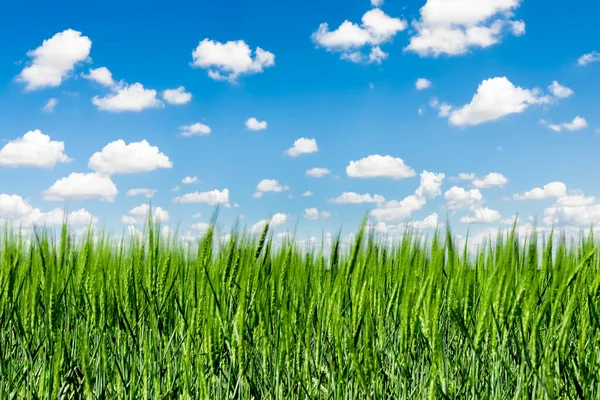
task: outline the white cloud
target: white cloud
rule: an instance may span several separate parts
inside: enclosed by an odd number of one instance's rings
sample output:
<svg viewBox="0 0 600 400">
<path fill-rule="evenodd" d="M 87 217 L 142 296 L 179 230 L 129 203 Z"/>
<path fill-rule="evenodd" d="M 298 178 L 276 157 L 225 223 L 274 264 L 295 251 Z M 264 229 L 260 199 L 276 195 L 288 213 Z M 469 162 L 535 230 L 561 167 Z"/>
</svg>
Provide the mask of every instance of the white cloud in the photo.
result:
<svg viewBox="0 0 600 400">
<path fill-rule="evenodd" d="M 258 131 L 267 129 L 267 122 L 265 121 L 259 121 L 254 117 L 252 117 L 245 121 L 245 125 L 247 129 L 255 131 Z"/>
<path fill-rule="evenodd" d="M 459 179 L 463 180 L 472 181 L 476 179 L 477 179 L 475 173 L 459 173 Z"/>
<path fill-rule="evenodd" d="M 318 150 L 316 139 L 300 138 L 296 140 L 291 148 L 285 151 L 285 155 L 286 154 L 292 157 L 295 157 L 302 154 L 309 154 L 317 152 Z"/>
<path fill-rule="evenodd" d="M 526 32 L 526 26 L 524 21 L 520 20 L 516 21 L 511 21 L 510 24 L 510 28 L 513 35 L 517 36 L 521 36 L 525 34 Z"/>
<path fill-rule="evenodd" d="M 553 81 L 551 85 L 548 86 L 548 90 L 555 96 L 559 98 L 566 98 L 572 95 L 574 92 L 573 90 L 569 88 L 562 85 L 556 81 Z"/>
<path fill-rule="evenodd" d="M 435 229 L 441 226 L 439 222 L 439 217 L 437 213 L 432 213 L 432 214 L 426 217 L 421 221 L 414 221 L 410 223 L 410 226 L 418 230 L 428 230 Z"/>
<path fill-rule="evenodd" d="M 483 200 L 483 197 L 481 193 L 478 189 L 465 190 L 464 188 L 453 186 L 452 188 L 445 192 L 444 197 L 447 203 L 450 210 L 465 209 L 474 208 L 479 206 Z"/>
<path fill-rule="evenodd" d="M 474 216 L 465 216 L 460 219 L 460 223 L 471 224 L 491 223 L 500 219 L 501 215 L 498 211 L 487 208 L 478 208 L 474 210 Z"/>
<path fill-rule="evenodd" d="M 280 192 L 285 191 L 291 188 L 288 186 L 282 186 L 277 180 L 271 179 L 262 179 L 257 186 L 256 192 L 252 197 L 258 198 L 262 197 L 264 193 L 271 192 Z"/>
<path fill-rule="evenodd" d="M 498 77 L 485 80 L 480 84 L 471 102 L 452 112 L 449 120 L 450 124 L 457 126 L 472 126 L 491 121 L 497 120 L 505 116 L 515 113 L 520 113 L 526 110 L 530 105 L 547 103 L 551 100 L 546 96 L 541 96 L 538 90 L 534 89 L 532 90 L 516 87 L 505 77 Z"/>
<path fill-rule="evenodd" d="M 202 233 L 206 232 L 210 229 L 212 225 L 209 223 L 195 223 L 197 224 L 193 224 L 190 226 L 190 230 L 197 231 Z"/>
<path fill-rule="evenodd" d="M 371 0 L 371 5 L 374 7 L 379 7 L 383 5 L 384 1 L 385 0 Z"/>
<path fill-rule="evenodd" d="M 125 84 L 114 87 L 114 92 L 104 97 L 93 96 L 92 103 L 100 110 L 112 112 L 125 112 L 123 111 L 139 112 L 148 108 L 159 108 L 164 106 L 163 102 L 157 99 L 157 91 L 153 89 L 145 89 L 141 83 L 136 83 L 129 85 Z"/>
<path fill-rule="evenodd" d="M 330 213 L 326 211 L 323 211 L 319 212 L 318 208 L 312 207 L 314 208 L 308 208 L 304 210 L 304 218 L 306 219 L 315 220 L 328 218 L 330 217 Z"/>
<path fill-rule="evenodd" d="M 288 215 L 283 213 L 277 213 L 267 220 L 262 220 L 253 225 L 249 232 L 253 233 L 257 233 L 262 231 L 268 221 L 271 229 L 273 229 L 285 224 L 288 220 Z"/>
<path fill-rule="evenodd" d="M 388 155 L 384 156 L 378 155 L 371 155 L 357 161 L 351 161 L 347 167 L 346 172 L 349 177 L 356 178 L 380 178 L 382 177 L 394 179 L 399 179 L 410 178 L 416 176 L 416 172 L 410 167 L 406 165 L 402 159 L 393 157 Z"/>
<path fill-rule="evenodd" d="M 46 103 L 43 108 L 43 111 L 47 113 L 51 113 L 59 102 L 58 99 L 54 98 L 50 98 Z"/>
<path fill-rule="evenodd" d="M 211 191 L 205 192 L 197 192 L 185 194 L 177 197 L 173 200 L 176 203 L 203 203 L 207 204 L 211 206 L 222 205 L 229 206 L 229 189 L 224 189 L 220 191 L 216 189 Z"/>
<path fill-rule="evenodd" d="M 416 89 L 419 90 L 423 90 L 431 87 L 431 81 L 427 79 L 423 78 L 418 78 L 415 84 Z"/>
<path fill-rule="evenodd" d="M 275 66 L 275 54 L 257 47 L 253 54 L 252 50 L 243 40 L 231 41 L 224 43 L 207 39 L 203 39 L 192 53 L 193 61 L 192 66 L 207 69 L 209 77 L 215 80 L 227 80 L 234 83 L 240 75 L 249 75 L 263 72 L 264 68 Z"/>
<path fill-rule="evenodd" d="M 115 198 L 118 193 L 116 186 L 109 177 L 95 173 L 71 173 L 69 176 L 58 180 L 48 189 L 44 193 L 44 199 L 57 201 L 68 200 L 76 200 L 99 199 L 102 201 L 114 202 Z"/>
<path fill-rule="evenodd" d="M 410 219 L 413 213 L 421 209 L 426 204 L 427 200 L 441 195 L 441 186 L 445 177 L 444 173 L 435 173 L 424 171 L 420 175 L 420 185 L 415 191 L 413 195 L 409 195 L 400 201 L 389 201 L 372 211 L 371 215 L 379 221 L 400 221 Z"/>
<path fill-rule="evenodd" d="M 61 225 L 67 219 L 69 226 L 85 226 L 90 224 L 95 224 L 98 222 L 98 218 L 93 216 L 93 215 L 83 208 L 69 213 L 65 215 L 64 209 L 58 208 L 48 212 L 42 212 L 36 208 L 26 215 L 22 217 L 19 221 L 24 227 L 38 226 Z"/>
<path fill-rule="evenodd" d="M 384 203 L 385 199 L 383 196 L 376 194 L 372 196 L 369 194 L 361 194 L 353 192 L 344 192 L 339 196 L 335 198 L 329 199 L 328 202 L 338 204 L 351 204 L 374 203 Z"/>
<path fill-rule="evenodd" d="M 313 193 L 312 192 L 307 190 L 308 191 L 306 191 L 302 193 L 302 197 L 309 197 L 313 195 Z"/>
<path fill-rule="evenodd" d="M 509 21 L 514 11 L 520 4 L 520 0 L 427 0 L 426 4 L 420 9 L 420 19 L 411 22 L 415 32 L 405 50 L 413 51 L 422 56 L 432 56 L 436 57 L 443 54 L 453 56 L 465 54 L 473 47 L 486 48 L 500 42 L 503 33 L 507 30 L 518 36 L 525 34 L 525 23 L 521 21 Z"/>
<path fill-rule="evenodd" d="M 202 216 L 202 214 L 200 213 L 196 213 L 192 215 L 192 218 L 196 218 L 195 219 L 203 217 Z"/>
<path fill-rule="evenodd" d="M 191 93 L 185 91 L 185 86 L 180 86 L 174 89 L 168 89 L 162 92 L 162 98 L 168 103 L 174 105 L 181 105 L 186 104 L 191 101 L 192 97 Z"/>
<path fill-rule="evenodd" d="M 544 223 L 548 225 L 568 226 L 582 228 L 590 228 L 591 224 L 598 225 L 600 222 L 600 204 L 594 196 L 587 197 L 580 194 L 576 195 L 559 197 L 554 205 L 544 210 Z"/>
<path fill-rule="evenodd" d="M 157 190 L 153 189 L 143 188 L 133 188 L 135 189 L 131 189 L 125 194 L 128 196 L 132 196 L 143 195 L 148 198 L 152 198 L 156 194 Z"/>
<path fill-rule="evenodd" d="M 183 131 L 181 133 L 184 137 L 198 136 L 207 135 L 211 133 L 211 128 L 205 124 L 199 123 L 193 123 L 195 124 L 179 126 L 179 130 Z"/>
<path fill-rule="evenodd" d="M 600 61 L 600 53 L 596 51 L 592 51 L 592 52 L 582 55 L 578 60 L 578 65 L 583 66 L 585 66 L 591 63 L 598 62 Z"/>
<path fill-rule="evenodd" d="M 12 194 L 13 195 L 4 194 L 0 193 L 0 217 L 19 217 L 30 213 L 33 209 L 21 196 Z"/>
<path fill-rule="evenodd" d="M 539 200 L 553 198 L 557 198 L 566 196 L 567 187 L 564 183 L 560 182 L 550 182 L 542 188 L 537 187 L 533 189 L 522 194 L 514 194 L 513 197 L 514 200 Z"/>
<path fill-rule="evenodd" d="M 145 140 L 138 142 L 134 142 L 127 144 L 121 139 L 108 144 L 99 152 L 94 153 L 89 160 L 88 167 L 97 172 L 105 174 L 128 174 L 146 172 L 152 171 L 161 168 L 172 168 L 172 163 L 167 156 L 160 152 L 157 146 L 152 146 Z"/>
<path fill-rule="evenodd" d="M 8 142 L 0 151 L 0 166 L 13 167 L 29 167 L 52 168 L 58 163 L 66 163 L 72 160 L 64 152 L 65 147 L 64 142 L 52 141 L 48 135 L 43 134 L 40 130 L 37 129 L 26 133 L 22 137 Z"/>
<path fill-rule="evenodd" d="M 362 23 L 359 25 L 346 20 L 336 30 L 330 31 L 328 23 L 321 23 L 317 31 L 312 34 L 312 40 L 317 44 L 329 51 L 341 53 L 342 59 L 357 63 L 363 62 L 372 63 L 380 63 L 383 59 L 387 58 L 387 53 L 383 52 L 379 46 L 384 43 L 391 41 L 398 32 L 406 29 L 407 25 L 406 21 L 399 18 L 392 18 L 378 8 L 374 8 L 366 12 L 362 17 Z M 370 47 L 369 56 L 365 55 L 361 50 L 364 47 Z"/>
<path fill-rule="evenodd" d="M 198 180 L 198 179 L 195 175 L 194 177 L 186 176 L 181 182 L 184 184 L 192 184 L 197 182 Z"/>
<path fill-rule="evenodd" d="M 90 39 L 79 32 L 68 28 L 67 30 L 57 33 L 49 39 L 43 41 L 42 45 L 35 49 L 28 52 L 27 55 L 32 59 L 32 63 L 21 71 L 17 79 L 22 82 L 26 82 L 26 90 L 29 91 L 50 87 L 58 87 L 71 73 L 77 64 L 87 60 L 91 49 L 92 43 Z"/>
<path fill-rule="evenodd" d="M 121 219 L 122 223 L 129 225 L 141 225 L 145 224 L 148 220 L 149 215 L 150 211 L 150 206 L 147 204 L 142 204 L 134 208 L 129 211 L 128 215 L 123 216 Z M 152 213 L 153 222 L 159 222 L 161 223 L 168 222 L 169 218 L 168 212 L 160 207 L 152 207 L 151 211 Z"/>
<path fill-rule="evenodd" d="M 111 88 L 115 86 L 116 84 L 109 69 L 105 67 L 98 67 L 100 68 L 90 69 L 88 74 L 83 74 L 82 72 L 82 77 L 86 79 L 91 80 L 100 84 L 107 87 Z"/>
<path fill-rule="evenodd" d="M 588 125 L 586 120 L 583 117 L 577 116 L 571 122 L 555 124 L 550 124 L 544 120 L 540 120 L 540 123 L 548 126 L 548 128 L 556 132 L 559 132 L 563 130 L 574 131 L 585 129 Z"/>
<path fill-rule="evenodd" d="M 306 171 L 306 175 L 317 178 L 320 178 L 330 174 L 330 170 L 326 168 L 320 168 L 316 167 L 318 168 L 313 168 Z"/>
<path fill-rule="evenodd" d="M 481 179 L 476 179 L 472 181 L 473 186 L 479 189 L 493 187 L 503 187 L 507 182 L 508 184 L 508 179 L 499 173 L 493 172 L 487 175 Z"/>
</svg>

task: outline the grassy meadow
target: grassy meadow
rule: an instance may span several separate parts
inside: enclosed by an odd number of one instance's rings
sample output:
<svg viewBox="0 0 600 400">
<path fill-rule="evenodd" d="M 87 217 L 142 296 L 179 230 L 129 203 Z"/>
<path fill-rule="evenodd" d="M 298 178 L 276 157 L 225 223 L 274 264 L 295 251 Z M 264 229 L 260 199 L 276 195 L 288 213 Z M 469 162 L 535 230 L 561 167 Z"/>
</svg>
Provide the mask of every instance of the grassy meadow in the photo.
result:
<svg viewBox="0 0 600 400">
<path fill-rule="evenodd" d="M 212 228 L 192 248 L 174 237 L 161 236 L 159 228 L 149 223 L 141 237 L 134 236 L 116 241 L 97 232 L 76 238 L 65 224 L 58 234 L 40 228 L 25 236 L 8 227 L 0 235 L 0 398 L 11 399 L 239 399 L 342 399 L 365 398 L 414 399 L 589 399 L 600 398 L 600 294 L 599 245 L 590 233 L 571 245 L 558 233 L 541 243 L 534 234 L 524 242 L 509 232 L 470 256 L 464 247 L 459 249 L 450 231 L 439 231 L 424 240 L 415 232 L 408 232 L 392 246 L 367 229 L 366 219 L 349 247 L 342 248 L 339 236 L 328 249 L 318 245 L 304 252 L 291 237 L 276 245 L 268 224 L 262 234 L 250 235 L 234 228 L 230 239 L 216 246 Z"/>
</svg>

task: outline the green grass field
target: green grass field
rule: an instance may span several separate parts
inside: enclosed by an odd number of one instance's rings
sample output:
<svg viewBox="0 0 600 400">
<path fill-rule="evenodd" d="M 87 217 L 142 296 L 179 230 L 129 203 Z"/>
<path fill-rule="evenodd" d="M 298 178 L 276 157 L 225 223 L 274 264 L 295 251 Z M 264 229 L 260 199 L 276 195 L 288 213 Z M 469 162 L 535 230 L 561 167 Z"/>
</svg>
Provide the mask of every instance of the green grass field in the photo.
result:
<svg viewBox="0 0 600 400">
<path fill-rule="evenodd" d="M 0 235 L 0 398 L 37 398 L 218 399 L 224 398 L 311 399 L 385 398 L 486 399 L 600 398 L 600 293 L 599 246 L 590 234 L 571 246 L 557 234 L 538 244 L 533 234 L 525 244 L 509 233 L 470 256 L 452 240 L 451 232 L 441 231 L 425 240 L 413 233 L 389 247 L 362 225 L 349 249 L 341 251 L 339 238 L 330 249 L 300 250 L 292 239 L 277 246 L 268 230 L 254 236 L 233 233 L 231 239 L 215 247 L 212 230 L 193 248 L 157 234 L 156 228 L 146 228 L 143 238 L 132 238 L 117 242 L 104 236 L 75 239 L 64 226 L 57 238 L 42 229 L 25 237 L 8 228 Z"/>
</svg>

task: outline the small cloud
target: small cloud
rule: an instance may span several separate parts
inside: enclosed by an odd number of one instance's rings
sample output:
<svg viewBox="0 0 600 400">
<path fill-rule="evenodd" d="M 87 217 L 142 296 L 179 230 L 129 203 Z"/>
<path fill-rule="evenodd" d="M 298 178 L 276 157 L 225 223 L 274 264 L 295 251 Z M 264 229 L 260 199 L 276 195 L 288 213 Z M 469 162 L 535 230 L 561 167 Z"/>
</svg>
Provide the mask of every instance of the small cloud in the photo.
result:
<svg viewBox="0 0 600 400">
<path fill-rule="evenodd" d="M 585 66 L 591 63 L 598 62 L 600 61 L 600 53 L 596 51 L 592 51 L 591 53 L 588 53 L 581 56 L 578 60 L 578 65 L 583 66 Z"/>
<path fill-rule="evenodd" d="M 247 129 L 255 131 L 258 131 L 267 129 L 267 122 L 265 121 L 259 121 L 254 117 L 252 117 L 245 121 L 245 125 Z"/>
<path fill-rule="evenodd" d="M 165 90 L 162 94 L 163 99 L 168 103 L 174 105 L 181 105 L 186 104 L 191 101 L 192 97 L 191 93 L 185 91 L 185 86 L 179 86 L 178 88 Z"/>
<path fill-rule="evenodd" d="M 320 178 L 330 174 L 330 170 L 326 168 L 313 168 L 306 171 L 306 175 L 311 177 Z"/>
<path fill-rule="evenodd" d="M 423 78 L 418 78 L 415 84 L 416 89 L 419 90 L 424 90 L 430 88 L 432 84 L 430 80 Z"/>
<path fill-rule="evenodd" d="M 316 139 L 301 138 L 296 140 L 291 148 L 285 151 L 285 155 L 286 154 L 292 157 L 295 157 L 302 154 L 309 154 L 317 152 L 318 150 Z"/>
<path fill-rule="evenodd" d="M 43 109 L 44 112 L 49 113 L 53 112 L 54 107 L 58 104 L 58 100 L 55 98 L 50 98 L 46 103 Z"/>
<path fill-rule="evenodd" d="M 184 125 L 179 127 L 179 130 L 182 130 L 181 135 L 185 137 L 210 135 L 211 131 L 211 128 L 205 124 L 199 123 L 195 123 L 190 125 Z"/>
<path fill-rule="evenodd" d="M 314 194 L 310 191 L 306 191 L 302 193 L 302 197 L 309 197 L 313 195 Z"/>
<path fill-rule="evenodd" d="M 192 184 L 197 182 L 198 180 L 198 179 L 195 175 L 194 177 L 186 176 L 181 182 L 184 184 Z"/>
</svg>

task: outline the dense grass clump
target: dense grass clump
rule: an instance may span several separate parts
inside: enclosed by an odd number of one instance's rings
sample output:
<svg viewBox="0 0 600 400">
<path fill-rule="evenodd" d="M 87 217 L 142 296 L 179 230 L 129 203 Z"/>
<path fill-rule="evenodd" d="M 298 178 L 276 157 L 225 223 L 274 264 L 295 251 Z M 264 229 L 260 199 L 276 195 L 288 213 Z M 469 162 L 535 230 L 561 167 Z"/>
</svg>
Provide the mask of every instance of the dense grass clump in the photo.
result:
<svg viewBox="0 0 600 400">
<path fill-rule="evenodd" d="M 428 240 L 410 231 L 392 247 L 361 225 L 351 246 L 343 251 L 338 237 L 330 249 L 300 250 L 291 239 L 276 247 L 267 225 L 261 235 L 251 236 L 233 232 L 231 238 L 216 246 L 212 229 L 191 249 L 175 239 L 167 239 L 150 225 L 143 236 L 116 243 L 106 236 L 94 237 L 91 233 L 77 241 L 64 226 L 58 239 L 43 229 L 25 237 L 7 228 L 0 237 L 0 398 L 110 398 L 147 399 L 177 398 L 198 399 L 245 398 L 291 399 L 410 398 L 519 398 L 600 398 L 600 278 L 598 246 L 591 234 L 568 246 L 563 236 L 537 243 L 535 234 L 524 244 L 511 232 L 471 256 L 457 247 L 449 232 L 433 234 Z"/>
</svg>

